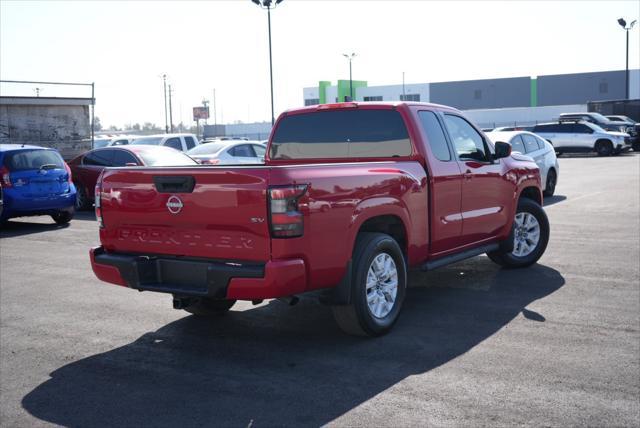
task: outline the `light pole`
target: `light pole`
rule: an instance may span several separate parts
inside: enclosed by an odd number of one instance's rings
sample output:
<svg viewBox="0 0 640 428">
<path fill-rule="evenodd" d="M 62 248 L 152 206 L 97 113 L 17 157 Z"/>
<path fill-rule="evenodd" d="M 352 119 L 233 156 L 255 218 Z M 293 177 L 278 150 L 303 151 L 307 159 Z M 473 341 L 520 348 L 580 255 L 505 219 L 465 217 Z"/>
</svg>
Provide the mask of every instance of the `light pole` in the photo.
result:
<svg viewBox="0 0 640 428">
<path fill-rule="evenodd" d="M 349 55 L 347 54 L 343 54 L 343 56 L 347 58 L 349 61 L 349 72 L 350 92 L 350 98 L 349 102 L 353 100 L 353 94 L 352 75 L 352 60 L 356 55 L 357 54 L 353 53 Z"/>
<path fill-rule="evenodd" d="M 629 99 L 630 96 L 629 91 L 629 31 L 633 28 L 637 21 L 635 20 L 630 23 L 628 27 L 626 22 L 622 17 L 617 21 L 621 27 L 625 30 L 626 34 L 626 60 L 625 77 L 626 99 Z"/>
<path fill-rule="evenodd" d="M 267 9 L 268 23 L 269 52 L 270 81 L 271 95 L 271 122 L 273 127 L 275 120 L 274 106 L 273 83 L 272 51 L 271 35 L 271 31 L 270 10 L 279 4 L 284 0 L 275 0 L 275 2 L 272 0 L 250 0 L 254 3 L 263 9 Z"/>
<path fill-rule="evenodd" d="M 169 101 L 169 115 L 170 129 L 173 134 L 174 131 L 173 125 L 172 108 L 172 89 L 171 84 L 168 85 Z"/>
<path fill-rule="evenodd" d="M 169 133 L 168 122 L 167 101 L 167 84 L 166 80 L 167 76 L 166 74 L 162 74 L 164 89 L 164 100 L 165 120 L 165 133 Z"/>
</svg>

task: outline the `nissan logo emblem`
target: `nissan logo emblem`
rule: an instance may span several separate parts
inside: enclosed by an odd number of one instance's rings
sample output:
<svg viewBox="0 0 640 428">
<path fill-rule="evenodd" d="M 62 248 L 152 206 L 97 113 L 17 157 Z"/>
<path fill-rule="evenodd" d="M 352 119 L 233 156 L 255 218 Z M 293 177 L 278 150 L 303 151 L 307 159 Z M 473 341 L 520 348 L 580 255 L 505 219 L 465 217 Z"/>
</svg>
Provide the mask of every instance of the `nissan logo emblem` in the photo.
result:
<svg viewBox="0 0 640 428">
<path fill-rule="evenodd" d="M 170 213 L 174 214 L 178 214 L 181 210 L 183 207 L 183 203 L 181 199 L 174 195 L 170 197 L 167 201 L 166 206 Z"/>
</svg>

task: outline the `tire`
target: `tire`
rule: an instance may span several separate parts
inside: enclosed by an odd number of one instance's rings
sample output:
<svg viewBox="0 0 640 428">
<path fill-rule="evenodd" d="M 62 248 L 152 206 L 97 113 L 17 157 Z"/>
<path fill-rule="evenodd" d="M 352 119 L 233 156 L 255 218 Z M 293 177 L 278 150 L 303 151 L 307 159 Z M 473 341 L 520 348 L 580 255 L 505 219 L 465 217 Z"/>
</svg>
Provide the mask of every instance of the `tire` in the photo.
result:
<svg viewBox="0 0 640 428">
<path fill-rule="evenodd" d="M 207 298 L 200 298 L 193 304 L 183 309 L 193 315 L 206 317 L 211 316 L 219 316 L 227 313 L 236 302 L 236 300 L 213 299 Z"/>
<path fill-rule="evenodd" d="M 546 184 L 545 189 L 543 193 L 544 196 L 553 196 L 557 182 L 557 175 L 554 169 L 550 169 L 547 174 Z"/>
<path fill-rule="evenodd" d="M 86 192 L 86 189 L 80 184 L 76 184 L 76 203 L 75 207 L 76 211 L 81 211 L 89 209 L 90 206 Z"/>
<path fill-rule="evenodd" d="M 596 153 L 597 151 L 598 156 L 608 156 L 612 155 L 613 151 L 613 146 L 611 142 L 607 141 L 601 141 L 596 143 L 595 147 Z"/>
<path fill-rule="evenodd" d="M 69 223 L 72 219 L 74 215 L 74 211 L 61 211 L 57 213 L 52 215 L 51 214 L 52 219 L 58 224 L 65 224 Z"/>
<path fill-rule="evenodd" d="M 548 219 L 542 207 L 536 202 L 527 198 L 521 198 L 518 204 L 513 232 L 514 240 L 513 251 L 498 250 L 487 254 L 490 259 L 501 266 L 509 268 L 520 268 L 529 266 L 537 262 L 544 253 L 548 243 L 550 233 L 550 229 Z M 518 219 L 522 219 L 526 222 L 530 215 L 537 221 L 538 233 L 538 239 L 534 246 L 529 236 L 523 235 L 523 233 L 531 234 L 535 236 L 534 228 L 524 225 L 519 230 Z M 531 249 L 527 253 L 526 248 Z M 525 248 L 523 242 L 527 244 Z"/>
<path fill-rule="evenodd" d="M 378 336 L 388 333 L 398 319 L 406 293 L 407 276 L 405 259 L 401 249 L 398 244 L 391 236 L 380 233 L 360 233 L 356 241 L 352 261 L 353 271 L 351 289 L 351 303 L 348 305 L 332 306 L 333 315 L 339 327 L 347 334 L 362 336 Z"/>
</svg>

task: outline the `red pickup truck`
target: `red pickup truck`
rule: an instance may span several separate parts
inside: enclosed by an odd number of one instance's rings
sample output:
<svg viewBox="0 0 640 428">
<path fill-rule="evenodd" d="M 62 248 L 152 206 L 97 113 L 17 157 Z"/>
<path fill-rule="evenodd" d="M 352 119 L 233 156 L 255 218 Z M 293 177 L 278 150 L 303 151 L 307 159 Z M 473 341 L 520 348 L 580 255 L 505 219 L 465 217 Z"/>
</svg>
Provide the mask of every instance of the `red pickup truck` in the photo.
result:
<svg viewBox="0 0 640 428">
<path fill-rule="evenodd" d="M 174 307 L 200 315 L 225 313 L 237 300 L 259 301 L 271 298 L 292 298 L 304 292 L 319 291 L 321 300 L 332 307 L 337 323 L 348 333 L 375 336 L 388 332 L 397 321 L 405 295 L 409 269 L 429 270 L 485 253 L 495 262 L 507 267 L 524 267 L 535 263 L 546 249 L 550 228 L 543 208 L 539 169 L 530 158 L 512 153 L 508 143 L 493 144 L 457 110 L 445 106 L 416 103 L 340 103 L 301 108 L 282 113 L 271 134 L 264 165 L 175 167 L 135 167 L 106 169 L 96 187 L 95 204 L 102 246 L 90 250 L 92 267 L 98 279 L 133 289 L 172 293 Z"/>
</svg>

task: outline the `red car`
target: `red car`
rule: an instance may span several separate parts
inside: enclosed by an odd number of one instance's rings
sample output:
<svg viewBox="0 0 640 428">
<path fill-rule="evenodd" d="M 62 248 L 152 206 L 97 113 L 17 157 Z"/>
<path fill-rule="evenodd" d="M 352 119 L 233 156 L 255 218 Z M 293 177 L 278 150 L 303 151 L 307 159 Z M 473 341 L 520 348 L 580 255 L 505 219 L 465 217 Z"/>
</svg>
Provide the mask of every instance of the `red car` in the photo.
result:
<svg viewBox="0 0 640 428">
<path fill-rule="evenodd" d="M 397 320 L 404 301 L 409 269 L 429 270 L 485 253 L 495 262 L 506 267 L 527 267 L 543 255 L 549 238 L 549 224 L 544 211 L 539 169 L 531 158 L 514 153 L 506 142 L 491 145 L 485 135 L 458 111 L 445 106 L 416 103 L 342 103 L 301 108 L 282 113 L 272 130 L 264 165 L 107 169 L 96 187 L 96 212 L 100 227 L 101 246 L 90 250 L 92 267 L 98 279 L 129 288 L 173 294 L 173 306 L 200 315 L 225 313 L 238 299 L 254 301 L 284 297 L 295 303 L 298 294 L 321 290 L 322 301 L 331 306 L 337 323 L 348 333 L 376 336 L 388 332 Z"/>
<path fill-rule="evenodd" d="M 77 190 L 76 209 L 80 210 L 90 208 L 94 201 L 94 191 L 97 179 L 105 168 L 110 167 L 149 166 L 157 167 L 164 166 L 188 166 L 198 164 L 192 159 L 183 153 L 171 148 L 156 146 L 140 146 L 117 146 L 95 149 L 78 156 L 72 160 L 68 164 L 72 172 L 73 181 Z"/>
</svg>

